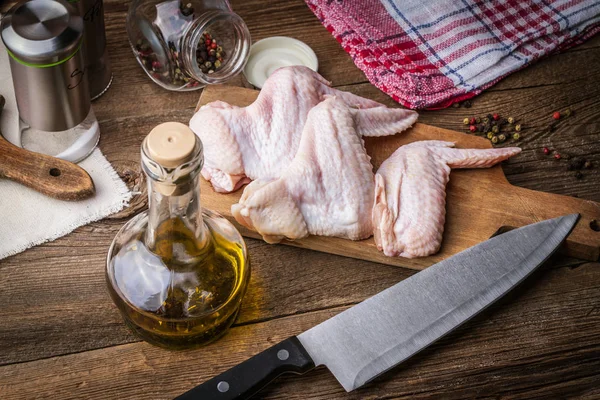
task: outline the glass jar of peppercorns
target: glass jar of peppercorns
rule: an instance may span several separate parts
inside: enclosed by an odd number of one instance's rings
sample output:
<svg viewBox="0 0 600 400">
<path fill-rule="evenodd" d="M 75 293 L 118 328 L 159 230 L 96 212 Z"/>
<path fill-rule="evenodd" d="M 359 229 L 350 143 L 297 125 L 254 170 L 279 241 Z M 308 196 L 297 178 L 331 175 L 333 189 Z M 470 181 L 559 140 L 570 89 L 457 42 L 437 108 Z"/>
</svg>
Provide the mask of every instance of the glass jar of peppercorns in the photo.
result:
<svg viewBox="0 0 600 400">
<path fill-rule="evenodd" d="M 178 91 L 196 90 L 210 84 L 222 83 L 241 72 L 247 60 L 251 43 L 249 31 L 243 20 L 233 12 L 227 0 L 132 0 L 127 17 L 127 28 L 130 44 L 139 63 L 152 80 L 166 89 Z"/>
</svg>

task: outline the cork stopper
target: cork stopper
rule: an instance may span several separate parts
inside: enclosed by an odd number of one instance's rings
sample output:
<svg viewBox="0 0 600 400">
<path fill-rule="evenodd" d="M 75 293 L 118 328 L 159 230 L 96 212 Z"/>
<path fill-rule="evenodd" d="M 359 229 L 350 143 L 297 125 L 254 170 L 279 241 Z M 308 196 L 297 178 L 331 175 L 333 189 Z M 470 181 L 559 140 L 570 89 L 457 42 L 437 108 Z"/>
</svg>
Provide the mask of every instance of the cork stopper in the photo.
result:
<svg viewBox="0 0 600 400">
<path fill-rule="evenodd" d="M 184 124 L 176 122 L 169 122 L 158 125 L 154 128 L 145 139 L 148 156 L 157 163 L 166 168 L 175 168 L 188 161 L 192 158 L 196 142 L 196 137 L 192 130 Z"/>
</svg>

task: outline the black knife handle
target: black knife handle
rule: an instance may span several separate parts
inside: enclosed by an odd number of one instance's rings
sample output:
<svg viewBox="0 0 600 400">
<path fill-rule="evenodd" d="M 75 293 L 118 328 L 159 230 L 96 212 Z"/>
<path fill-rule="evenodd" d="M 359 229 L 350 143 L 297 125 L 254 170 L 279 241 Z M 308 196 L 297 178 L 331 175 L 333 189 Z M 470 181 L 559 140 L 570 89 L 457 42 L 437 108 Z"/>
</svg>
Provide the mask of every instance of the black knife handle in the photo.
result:
<svg viewBox="0 0 600 400">
<path fill-rule="evenodd" d="M 245 361 L 183 394 L 174 400 L 222 400 L 247 399 L 281 374 L 288 373 L 302 374 L 316 367 L 313 361 L 295 335 L 273 346 Z"/>
</svg>

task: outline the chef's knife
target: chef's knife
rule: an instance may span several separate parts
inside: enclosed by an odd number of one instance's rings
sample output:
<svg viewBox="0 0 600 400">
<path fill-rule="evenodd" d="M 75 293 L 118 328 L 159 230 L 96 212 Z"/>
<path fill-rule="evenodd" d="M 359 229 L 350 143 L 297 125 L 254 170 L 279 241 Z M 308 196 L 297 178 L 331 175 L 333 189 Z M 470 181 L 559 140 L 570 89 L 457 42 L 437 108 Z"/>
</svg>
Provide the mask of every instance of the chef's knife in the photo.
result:
<svg viewBox="0 0 600 400">
<path fill-rule="evenodd" d="M 410 357 L 467 321 L 504 295 L 541 265 L 560 245 L 569 234 L 580 217 L 577 213 L 515 229 L 470 248 L 424 270 L 297 336 L 289 338 L 178 397 L 177 400 L 217 400 L 246 399 L 279 375 L 288 372 L 302 374 L 319 365 L 325 365 L 348 392 L 356 389 Z"/>
</svg>

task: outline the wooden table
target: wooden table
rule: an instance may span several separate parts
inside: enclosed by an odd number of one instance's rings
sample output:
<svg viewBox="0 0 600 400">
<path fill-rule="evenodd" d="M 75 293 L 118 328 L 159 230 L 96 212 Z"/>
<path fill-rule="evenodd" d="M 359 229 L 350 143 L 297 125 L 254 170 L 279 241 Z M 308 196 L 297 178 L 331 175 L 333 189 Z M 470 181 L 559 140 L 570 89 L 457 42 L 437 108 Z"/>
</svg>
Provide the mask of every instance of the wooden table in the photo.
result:
<svg viewBox="0 0 600 400">
<path fill-rule="evenodd" d="M 107 36 L 115 77 L 112 88 L 93 105 L 102 129 L 101 149 L 136 195 L 129 209 L 104 220 L 80 228 L 65 237 L 0 261 L 0 399 L 54 398 L 127 399 L 169 399 L 290 335 L 295 335 L 413 274 L 413 271 L 248 239 L 253 276 L 238 319 L 228 336 L 200 350 L 171 352 L 141 342 L 127 330 L 105 289 L 104 270 L 108 246 L 122 224 L 146 206 L 145 182 L 139 167 L 139 150 L 142 139 L 155 125 L 168 121 L 189 121 L 200 93 L 170 93 L 151 83 L 135 61 L 126 38 L 125 17 L 129 1 L 105 0 Z M 505 299 L 434 346 L 357 391 L 347 394 L 328 371 L 319 369 L 300 377 L 284 377 L 257 395 L 256 399 L 537 398 L 600 398 L 600 264 L 556 257 Z M 503 166 L 509 180 L 516 185 L 600 201 L 600 36 L 580 46 L 517 72 L 475 99 L 471 109 L 455 108 L 421 113 L 420 122 L 463 131 L 462 118 L 496 111 L 523 120 L 523 153 Z M 288 35 L 307 42 L 318 54 L 321 74 L 343 89 L 395 106 L 392 100 L 372 86 L 301 0 L 277 1 L 232 1 L 235 10 L 245 19 L 255 40 L 274 35 Z M 594 160 L 596 167 L 578 181 L 563 163 L 541 154 L 543 145 Z M 569 105 L 577 112 L 569 127 L 551 133 L 545 130 L 554 110 L 563 110 Z"/>
</svg>

